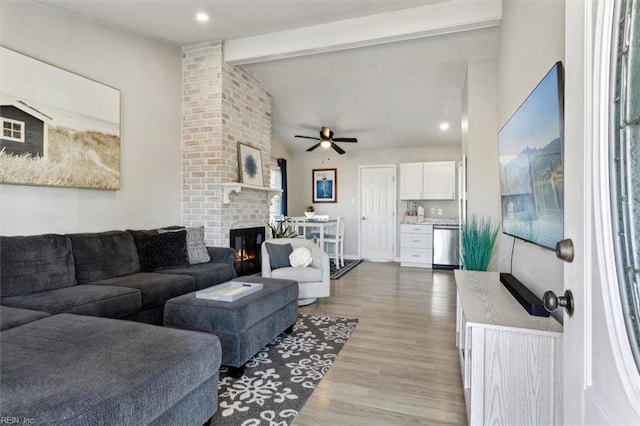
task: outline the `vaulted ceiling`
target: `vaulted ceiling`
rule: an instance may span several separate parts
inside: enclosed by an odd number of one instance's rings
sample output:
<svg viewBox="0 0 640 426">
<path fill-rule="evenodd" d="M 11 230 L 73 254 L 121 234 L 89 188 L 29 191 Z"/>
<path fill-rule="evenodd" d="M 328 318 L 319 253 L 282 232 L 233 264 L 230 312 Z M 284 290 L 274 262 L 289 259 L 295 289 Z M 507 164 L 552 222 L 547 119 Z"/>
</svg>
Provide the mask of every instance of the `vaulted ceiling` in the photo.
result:
<svg viewBox="0 0 640 426">
<path fill-rule="evenodd" d="M 313 144 L 312 140 L 294 139 L 295 134 L 316 136 L 321 126 L 333 128 L 336 137 L 358 137 L 359 143 L 342 146 L 351 154 L 364 149 L 398 148 L 425 145 L 451 145 L 460 143 L 461 99 L 468 59 L 497 55 L 497 29 L 500 11 L 499 0 L 474 0 L 387 1 L 371 0 L 333 1 L 304 0 L 288 1 L 260 0 L 242 1 L 205 0 L 199 1 L 155 0 L 37 0 L 42 4 L 171 44 L 183 45 L 212 40 L 225 40 L 235 62 L 248 66 L 264 84 L 273 97 L 273 139 L 284 144 L 291 153 L 302 152 Z M 197 22 L 194 15 L 205 11 L 211 19 L 205 23 Z M 451 123 L 448 131 L 439 130 L 440 122 Z"/>
</svg>

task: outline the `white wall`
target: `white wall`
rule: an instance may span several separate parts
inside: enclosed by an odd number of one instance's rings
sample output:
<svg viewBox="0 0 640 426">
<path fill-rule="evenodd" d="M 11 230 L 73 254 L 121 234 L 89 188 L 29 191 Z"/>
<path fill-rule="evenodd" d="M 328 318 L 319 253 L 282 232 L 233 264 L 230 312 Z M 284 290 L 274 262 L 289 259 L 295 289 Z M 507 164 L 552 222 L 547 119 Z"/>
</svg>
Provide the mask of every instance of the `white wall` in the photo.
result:
<svg viewBox="0 0 640 426">
<path fill-rule="evenodd" d="M 180 155 L 181 55 L 178 47 L 143 38 L 29 2 L 3 2 L 0 17 L 0 39 L 3 46 L 119 89 L 121 93 L 121 189 L 117 191 L 103 191 L 82 189 L 9 185 L 0 185 L 0 234 L 6 235 L 71 232 L 134 228 L 148 228 L 179 223 L 181 206 L 180 169 Z"/>
<path fill-rule="evenodd" d="M 505 123 L 556 61 L 564 59 L 565 31 L 564 19 L 565 15 L 565 2 L 503 0 L 503 15 L 499 38 L 498 87 L 498 106 L 499 128 Z M 559 294 L 563 292 L 563 265 L 553 251 L 517 240 L 513 260 L 513 274 L 540 298 L 546 290 L 552 290 Z M 511 249 L 511 244 L 502 244 L 501 249 L 501 259 L 508 259 Z M 508 271 L 508 266 L 504 264 L 501 270 Z"/>
<path fill-rule="evenodd" d="M 463 106 L 463 154 L 467 155 L 467 217 L 475 215 L 479 218 L 491 219 L 495 225 L 500 223 L 499 172 L 498 164 L 497 141 L 498 78 L 497 73 L 497 58 L 490 57 L 470 60 L 468 65 L 466 83 L 462 102 Z M 493 258 L 489 266 L 489 270 L 498 270 L 501 262 L 500 246 L 504 243 L 503 238 L 499 236 Z"/>
<path fill-rule="evenodd" d="M 359 237 L 358 231 L 360 214 L 360 196 L 358 186 L 359 166 L 370 165 L 395 164 L 397 168 L 396 172 L 399 177 L 399 163 L 406 162 L 460 160 L 460 145 L 417 148 L 378 150 L 370 150 L 357 153 L 349 152 L 341 156 L 335 153 L 320 149 L 310 153 L 306 152 L 294 155 L 288 163 L 289 216 L 302 216 L 305 206 L 312 204 L 312 169 L 325 168 L 337 168 L 337 203 L 314 203 L 317 214 L 341 215 L 345 217 L 345 257 L 358 257 Z M 443 208 L 443 216 L 457 216 L 457 201 L 424 202 L 424 207 L 437 206 Z M 399 222 L 405 209 L 405 202 L 398 200 L 397 207 L 397 216 Z M 396 257 L 399 257 L 399 245 L 397 240 L 396 245 Z"/>
</svg>

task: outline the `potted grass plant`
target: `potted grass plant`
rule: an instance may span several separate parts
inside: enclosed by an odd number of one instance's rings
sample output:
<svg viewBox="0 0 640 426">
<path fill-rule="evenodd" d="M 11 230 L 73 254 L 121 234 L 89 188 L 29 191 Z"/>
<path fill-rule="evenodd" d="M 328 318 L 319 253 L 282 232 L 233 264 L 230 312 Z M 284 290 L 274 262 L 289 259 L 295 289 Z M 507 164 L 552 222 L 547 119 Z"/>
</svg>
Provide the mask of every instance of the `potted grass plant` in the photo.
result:
<svg viewBox="0 0 640 426">
<path fill-rule="evenodd" d="M 493 223 L 491 218 L 483 218 L 479 219 L 474 215 L 463 224 L 461 232 L 462 252 L 462 267 L 467 270 L 485 271 L 487 270 L 492 257 L 499 229 L 498 225 Z"/>
</svg>

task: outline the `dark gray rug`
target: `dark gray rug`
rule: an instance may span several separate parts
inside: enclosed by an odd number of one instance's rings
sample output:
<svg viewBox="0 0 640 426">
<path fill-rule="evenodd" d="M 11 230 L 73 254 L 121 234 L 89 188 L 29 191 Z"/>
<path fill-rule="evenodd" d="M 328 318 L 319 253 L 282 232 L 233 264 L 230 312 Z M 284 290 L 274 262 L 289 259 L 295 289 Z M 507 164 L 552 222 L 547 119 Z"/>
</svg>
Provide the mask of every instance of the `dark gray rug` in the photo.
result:
<svg viewBox="0 0 640 426">
<path fill-rule="evenodd" d="M 290 335 L 282 334 L 277 337 L 246 364 L 244 375 L 238 379 L 230 378 L 225 367 L 220 370 L 219 393 L 219 408 L 210 425 L 249 426 L 270 425 L 285 426 L 291 424 L 308 398 L 334 362 L 338 354 L 356 326 L 358 319 L 352 319 L 306 314 L 300 314 L 293 331 Z"/>
<path fill-rule="evenodd" d="M 331 273 L 330 278 L 335 280 L 340 278 L 352 270 L 361 263 L 364 261 L 362 260 L 346 260 L 345 258 L 344 263 L 345 265 L 339 269 L 336 268 L 332 259 L 330 262 L 330 269 Z"/>
</svg>

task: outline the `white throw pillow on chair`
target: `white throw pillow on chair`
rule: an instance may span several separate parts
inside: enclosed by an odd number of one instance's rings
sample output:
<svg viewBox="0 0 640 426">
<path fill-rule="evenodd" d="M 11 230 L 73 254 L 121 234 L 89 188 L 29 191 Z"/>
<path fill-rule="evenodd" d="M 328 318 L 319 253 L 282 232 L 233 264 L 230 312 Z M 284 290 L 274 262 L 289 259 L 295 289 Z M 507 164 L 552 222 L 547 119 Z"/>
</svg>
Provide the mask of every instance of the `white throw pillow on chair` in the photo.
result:
<svg viewBox="0 0 640 426">
<path fill-rule="evenodd" d="M 312 262 L 312 257 L 311 253 L 306 247 L 300 247 L 293 250 L 289 256 L 289 260 L 292 267 L 304 267 L 309 266 Z"/>
</svg>

